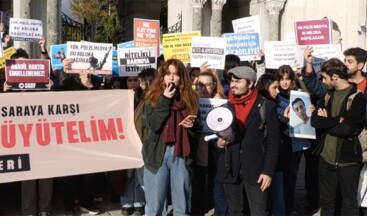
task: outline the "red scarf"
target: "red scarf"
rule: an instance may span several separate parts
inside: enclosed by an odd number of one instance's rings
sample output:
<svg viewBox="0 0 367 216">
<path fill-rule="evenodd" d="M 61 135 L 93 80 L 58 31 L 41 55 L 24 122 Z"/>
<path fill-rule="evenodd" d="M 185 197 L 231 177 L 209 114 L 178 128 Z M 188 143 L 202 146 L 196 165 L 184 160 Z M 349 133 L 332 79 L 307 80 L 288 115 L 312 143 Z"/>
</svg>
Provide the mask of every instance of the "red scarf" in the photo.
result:
<svg viewBox="0 0 367 216">
<path fill-rule="evenodd" d="M 229 92 L 229 102 L 234 105 L 235 112 L 237 121 L 238 121 L 242 131 L 242 128 L 243 130 L 247 118 L 257 98 L 258 94 L 258 92 L 256 88 L 252 88 L 250 94 L 243 98 L 238 98 L 233 95 L 232 91 Z"/>
<path fill-rule="evenodd" d="M 190 153 L 190 146 L 188 137 L 188 133 L 187 129 L 183 127 L 178 125 L 184 118 L 187 114 L 185 104 L 181 101 L 174 101 L 174 102 L 170 109 L 170 115 L 164 127 L 162 137 L 162 142 L 166 145 L 175 145 L 174 152 L 174 156 L 182 156 L 187 157 Z"/>
</svg>

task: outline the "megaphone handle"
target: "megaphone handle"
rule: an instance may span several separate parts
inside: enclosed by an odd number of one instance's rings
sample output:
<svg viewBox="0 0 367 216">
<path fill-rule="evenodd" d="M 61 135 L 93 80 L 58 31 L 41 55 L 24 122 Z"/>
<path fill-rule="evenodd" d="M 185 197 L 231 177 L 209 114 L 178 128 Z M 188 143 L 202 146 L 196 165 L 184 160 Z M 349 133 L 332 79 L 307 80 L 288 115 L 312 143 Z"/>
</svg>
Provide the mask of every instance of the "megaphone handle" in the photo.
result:
<svg viewBox="0 0 367 216">
<path fill-rule="evenodd" d="M 206 136 L 205 135 L 204 140 L 207 142 L 213 139 L 219 138 L 217 134 L 214 134 Z"/>
</svg>

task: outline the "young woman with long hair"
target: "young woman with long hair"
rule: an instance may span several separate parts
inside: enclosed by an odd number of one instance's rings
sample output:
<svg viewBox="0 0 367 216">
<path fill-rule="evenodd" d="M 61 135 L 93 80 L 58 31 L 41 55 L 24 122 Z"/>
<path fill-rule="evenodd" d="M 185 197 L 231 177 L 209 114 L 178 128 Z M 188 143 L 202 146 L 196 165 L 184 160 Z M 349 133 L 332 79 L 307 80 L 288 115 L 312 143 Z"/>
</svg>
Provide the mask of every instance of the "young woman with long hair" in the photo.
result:
<svg viewBox="0 0 367 216">
<path fill-rule="evenodd" d="M 145 125 L 148 130 L 148 136 L 144 143 L 142 152 L 145 165 L 144 172 L 144 181 L 146 202 L 145 215 L 166 215 L 167 194 L 168 188 L 170 185 L 174 215 L 189 215 L 191 208 L 191 171 L 196 153 L 196 145 L 202 129 L 199 113 L 199 106 L 198 97 L 192 87 L 192 82 L 188 72 L 182 62 L 174 59 L 169 59 L 160 68 L 157 76 L 153 82 L 151 87 L 146 94 L 146 103 L 144 109 L 144 113 Z"/>
<path fill-rule="evenodd" d="M 281 124 L 281 129 L 283 132 L 281 137 L 281 141 L 285 147 L 286 157 L 282 160 L 285 160 L 284 165 L 284 189 L 285 211 L 285 215 L 290 215 L 293 210 L 293 205 L 298 168 L 303 154 L 304 154 L 306 160 L 305 181 L 309 206 L 310 210 L 314 211 L 319 208 L 319 196 L 318 173 L 318 158 L 311 153 L 312 146 L 315 142 L 313 140 L 296 138 L 292 138 L 285 134 L 289 131 L 289 125 L 286 123 Z M 280 94 L 278 95 L 289 101 L 291 90 L 302 90 L 300 82 L 297 78 L 295 73 L 289 65 L 281 65 L 275 74 L 280 86 L 279 88 Z M 301 141 L 303 146 L 302 150 L 294 149 L 293 144 L 300 143 Z M 289 120 L 289 115 L 290 105 L 285 109 L 284 116 Z M 315 107 L 310 107 L 311 112 Z"/>
</svg>

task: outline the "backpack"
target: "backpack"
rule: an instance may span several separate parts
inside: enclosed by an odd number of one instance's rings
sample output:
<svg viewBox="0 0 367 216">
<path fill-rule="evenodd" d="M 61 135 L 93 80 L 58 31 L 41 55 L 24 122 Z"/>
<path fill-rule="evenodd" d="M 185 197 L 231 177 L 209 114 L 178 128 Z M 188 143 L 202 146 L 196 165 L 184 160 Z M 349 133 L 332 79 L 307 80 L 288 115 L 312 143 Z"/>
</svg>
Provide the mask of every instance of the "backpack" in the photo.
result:
<svg viewBox="0 0 367 216">
<path fill-rule="evenodd" d="M 358 138 L 359 141 L 361 146 L 362 152 L 362 161 L 365 162 L 367 161 L 367 124 L 365 124 L 365 125 L 361 132 L 359 133 Z M 358 89 L 357 91 L 349 96 L 347 101 L 346 110 L 348 112 L 355 96 L 360 92 Z M 326 106 L 330 98 L 330 94 L 328 92 L 325 96 L 325 106 Z"/>
</svg>

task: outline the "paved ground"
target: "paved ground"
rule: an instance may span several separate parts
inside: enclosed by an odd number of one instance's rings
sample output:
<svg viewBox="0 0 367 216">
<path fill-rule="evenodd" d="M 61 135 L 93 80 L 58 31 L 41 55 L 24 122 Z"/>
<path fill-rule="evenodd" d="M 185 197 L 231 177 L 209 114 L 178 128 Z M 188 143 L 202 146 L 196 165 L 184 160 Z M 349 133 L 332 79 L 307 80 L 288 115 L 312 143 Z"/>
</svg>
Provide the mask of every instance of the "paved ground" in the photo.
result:
<svg viewBox="0 0 367 216">
<path fill-rule="evenodd" d="M 0 209 L 1 215 L 6 216 L 15 216 L 20 215 L 20 206 L 19 199 L 17 191 L 19 188 L 16 183 L 11 183 L 13 184 L 8 185 L 9 190 L 0 190 Z M 293 215 L 306 216 L 313 216 L 311 215 L 319 216 L 319 213 L 313 214 L 306 210 L 306 192 L 304 188 L 304 159 L 302 159 L 298 175 L 294 207 L 295 211 Z M 119 203 L 114 203 L 110 202 L 110 195 L 111 194 L 107 193 L 103 196 L 104 200 L 95 204 L 102 210 L 101 216 L 121 216 L 121 208 Z M 59 215 L 63 215 L 63 205 L 59 194 L 56 192 L 53 203 L 53 215 L 57 216 Z M 212 208 L 206 215 L 207 216 L 213 215 L 214 211 Z M 84 216 L 90 214 L 83 214 L 77 210 L 75 215 L 80 215 Z M 76 205 L 76 210 L 78 207 Z"/>
</svg>

